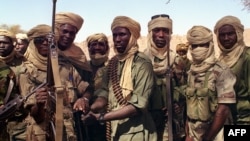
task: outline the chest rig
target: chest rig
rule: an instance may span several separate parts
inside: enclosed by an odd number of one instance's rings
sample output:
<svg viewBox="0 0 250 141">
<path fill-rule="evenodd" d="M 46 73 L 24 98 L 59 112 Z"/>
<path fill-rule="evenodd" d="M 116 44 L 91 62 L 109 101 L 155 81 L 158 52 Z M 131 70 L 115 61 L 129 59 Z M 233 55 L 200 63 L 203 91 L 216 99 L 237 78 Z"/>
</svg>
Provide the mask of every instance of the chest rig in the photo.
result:
<svg viewBox="0 0 250 141">
<path fill-rule="evenodd" d="M 212 71 L 207 71 L 209 72 L 206 72 L 204 77 L 205 77 L 203 84 L 198 88 L 196 88 L 193 86 L 188 85 L 185 95 L 186 96 L 187 108 L 187 114 L 188 120 L 193 121 L 197 121 L 206 122 L 211 121 L 215 111 L 217 107 L 217 95 L 215 90 L 209 89 L 208 84 L 208 79 L 210 75 L 214 75 L 212 73 Z M 190 79 L 189 77 L 188 84 L 190 84 Z"/>
</svg>

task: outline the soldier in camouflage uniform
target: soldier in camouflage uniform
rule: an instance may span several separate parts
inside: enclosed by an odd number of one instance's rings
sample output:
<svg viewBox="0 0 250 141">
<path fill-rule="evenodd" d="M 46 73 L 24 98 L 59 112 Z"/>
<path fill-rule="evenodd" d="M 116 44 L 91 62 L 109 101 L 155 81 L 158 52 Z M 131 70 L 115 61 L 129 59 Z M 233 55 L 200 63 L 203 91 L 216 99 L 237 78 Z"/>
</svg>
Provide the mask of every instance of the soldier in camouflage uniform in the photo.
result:
<svg viewBox="0 0 250 141">
<path fill-rule="evenodd" d="M 8 30 L 0 29 L 0 39 L 2 43 L 1 44 L 1 48 L 3 48 L 0 53 L 0 60 L 3 61 L 14 71 L 15 75 L 17 78 L 15 83 L 17 88 L 19 84 L 18 77 L 20 72 L 22 68 L 22 63 L 25 59 L 22 54 L 19 53 L 14 50 L 14 44 L 16 41 L 15 35 L 9 31 Z M 24 120 L 27 115 L 27 111 L 21 108 L 21 110 L 18 110 L 12 118 L 8 119 L 8 127 L 7 129 L 10 136 L 10 140 L 25 140 L 25 132 L 26 124 Z"/>
<path fill-rule="evenodd" d="M 0 61 L 0 108 L 3 108 L 6 103 L 13 99 L 17 91 L 16 90 L 16 85 L 15 83 L 11 84 L 10 81 L 15 82 L 16 77 L 15 77 L 14 73 L 8 65 L 7 65 L 2 61 Z M 9 141 L 9 136 L 7 132 L 7 121 L 9 120 L 2 117 L 0 119 L 0 128 L 1 126 L 0 133 L 0 137 L 1 141 Z M 1 38 L 0 40 L 0 44 L 2 44 L 1 42 Z M 0 116 L 4 116 L 5 115 L 0 115 Z"/>
<path fill-rule="evenodd" d="M 87 91 L 89 84 L 88 82 L 82 80 L 81 76 L 71 63 L 69 63 L 66 57 L 63 57 L 63 54 L 59 53 L 59 68 L 60 78 L 63 86 L 65 86 L 66 92 L 64 98 L 63 117 L 64 130 L 64 134 L 63 140 L 68 141 L 77 141 L 76 136 L 74 128 L 73 113 L 73 109 L 81 109 L 82 105 L 87 104 L 88 100 L 87 99 L 88 95 Z M 22 94 L 29 92 L 41 84 L 46 81 L 47 71 L 47 57 L 49 44 L 48 40 L 48 36 L 51 30 L 51 27 L 47 25 L 38 25 L 30 30 L 27 34 L 29 38 L 30 42 L 27 52 L 25 53 L 28 61 L 24 62 L 25 70 L 20 76 L 24 85 L 21 85 Z M 45 118 L 53 109 L 48 108 L 45 103 L 46 103 L 48 96 L 48 92 L 47 88 L 43 87 L 38 89 L 35 94 L 31 96 L 25 104 L 26 108 L 30 110 L 30 115 L 32 119 L 29 123 L 27 131 L 27 140 L 31 141 L 35 140 L 38 141 L 42 141 L 46 140 L 52 136 L 46 136 L 51 134 L 48 129 L 47 120 L 54 120 L 53 117 L 50 119 Z M 54 36 L 58 39 L 58 33 Z M 47 107 L 46 111 L 43 109 Z"/>
<path fill-rule="evenodd" d="M 238 18 L 234 16 L 229 15 L 221 18 L 216 24 L 214 28 L 214 32 L 217 36 L 218 46 L 221 52 L 218 59 L 229 66 L 230 68 L 237 77 L 237 81 L 235 87 L 234 87 L 236 92 L 237 98 L 237 103 L 233 106 L 232 111 L 233 116 L 235 124 L 242 125 L 250 125 L 250 75 L 250 48 L 245 45 L 243 33 L 244 31 L 244 26 Z"/>
<path fill-rule="evenodd" d="M 233 105 L 236 101 L 236 97 L 234 89 L 234 85 L 236 81 L 236 77 L 235 76 L 226 64 L 224 64 L 216 60 L 215 56 L 213 40 L 213 35 L 210 29 L 203 26 L 193 26 L 187 33 L 187 39 L 190 44 L 189 48 L 193 62 L 192 63 L 188 75 L 187 87 L 182 87 L 185 88 L 183 95 L 186 97 L 187 117 L 186 128 L 186 141 L 224 141 L 223 129 L 223 125 L 230 124 L 227 120 L 230 118 L 230 105 Z"/>
</svg>

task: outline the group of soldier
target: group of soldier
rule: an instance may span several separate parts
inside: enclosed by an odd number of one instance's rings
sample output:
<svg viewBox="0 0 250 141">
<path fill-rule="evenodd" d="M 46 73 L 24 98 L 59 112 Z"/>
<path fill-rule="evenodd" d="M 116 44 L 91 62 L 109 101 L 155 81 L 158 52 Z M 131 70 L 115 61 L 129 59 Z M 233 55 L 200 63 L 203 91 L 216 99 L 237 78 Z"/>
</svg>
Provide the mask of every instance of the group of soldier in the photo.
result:
<svg viewBox="0 0 250 141">
<path fill-rule="evenodd" d="M 80 15 L 70 12 L 58 12 L 55 16 L 55 27 L 44 24 L 40 24 L 32 28 L 26 33 L 27 37 L 19 38 L 9 31 L 4 29 L 0 29 L 0 59 L 1 67 L 0 73 L 1 77 L 0 84 L 0 121 L 1 125 L 0 140 L 7 141 L 20 141 L 24 140 L 33 141 L 55 140 L 74 141 L 168 141 L 170 134 L 174 141 L 210 141 L 214 140 L 223 141 L 223 125 L 250 125 L 250 49 L 245 45 L 243 37 L 244 27 L 239 19 L 233 16 L 225 16 L 218 20 L 214 28 L 214 32 L 202 25 L 194 25 L 187 33 L 186 37 L 188 42 L 178 44 L 175 51 L 170 49 L 170 43 L 173 29 L 171 17 L 165 14 L 153 15 L 148 23 L 147 48 L 142 52 L 138 51 L 140 47 L 136 41 L 140 38 L 141 26 L 137 21 L 127 16 L 118 16 L 113 19 L 111 26 L 113 44 L 112 48 L 106 35 L 100 32 L 88 36 L 86 40 L 89 57 L 89 61 L 81 48 L 73 42 L 84 21 Z M 26 98 L 17 109 L 10 109 L 6 106 L 19 96 Z M 215 57 L 213 34 L 216 35 L 220 52 L 219 57 Z M 81 110 L 81 123 L 77 122 L 74 114 Z M 173 126 L 169 127 L 169 112 L 173 113 Z M 173 111 L 169 111 L 168 102 L 172 102 Z M 114 49 L 115 55 L 110 57 L 110 48 Z M 170 81 L 166 81 L 166 74 L 170 74 Z M 173 129 L 173 133 L 169 134 L 169 128 Z M 18 46 L 27 44 L 27 48 Z M 189 51 L 191 58 L 186 57 Z M 174 96 L 170 100 L 169 95 Z M 80 129 L 75 127 L 81 125 Z"/>
</svg>

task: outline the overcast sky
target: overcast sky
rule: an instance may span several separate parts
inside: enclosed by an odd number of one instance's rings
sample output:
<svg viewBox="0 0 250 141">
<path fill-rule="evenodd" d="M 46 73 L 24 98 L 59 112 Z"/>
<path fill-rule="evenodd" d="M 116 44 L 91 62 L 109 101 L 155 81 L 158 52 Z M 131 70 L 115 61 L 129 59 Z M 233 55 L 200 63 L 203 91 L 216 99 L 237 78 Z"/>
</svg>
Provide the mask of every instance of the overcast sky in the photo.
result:
<svg viewBox="0 0 250 141">
<path fill-rule="evenodd" d="M 91 34 L 101 32 L 111 36 L 110 26 L 115 16 L 122 15 L 128 16 L 134 19 L 140 23 L 142 28 L 141 33 L 145 37 L 147 33 L 147 24 L 153 14 L 169 14 L 173 21 L 173 34 L 183 35 L 194 25 L 202 25 L 206 26 L 212 30 L 217 20 L 224 16 L 229 15 L 237 16 L 245 26 L 245 28 L 250 28 L 250 12 L 243 10 L 244 7 L 239 0 L 172 0 L 167 4 L 165 3 L 169 0 L 57 0 L 56 5 L 56 11 L 58 12 L 65 11 L 74 12 L 80 15 L 84 18 L 84 24 L 76 37 L 76 41 L 83 41 Z M 51 25 L 52 13 L 52 0 L 1 0 L 0 19 L 0 24 L 14 25 L 17 24 L 21 25 L 22 29 L 26 30 L 30 29 L 38 24 L 46 24 Z"/>
</svg>

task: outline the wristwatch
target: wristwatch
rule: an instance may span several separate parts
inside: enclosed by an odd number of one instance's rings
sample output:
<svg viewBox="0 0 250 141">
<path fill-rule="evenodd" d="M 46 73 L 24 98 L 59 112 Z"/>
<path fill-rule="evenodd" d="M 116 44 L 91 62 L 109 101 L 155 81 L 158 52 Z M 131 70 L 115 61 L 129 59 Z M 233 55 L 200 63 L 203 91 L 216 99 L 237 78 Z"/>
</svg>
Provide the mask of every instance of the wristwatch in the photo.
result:
<svg viewBox="0 0 250 141">
<path fill-rule="evenodd" d="M 100 114 L 100 115 L 98 119 L 99 123 L 102 125 L 104 125 L 105 124 L 104 115 L 107 113 L 103 112 L 101 113 Z"/>
</svg>

